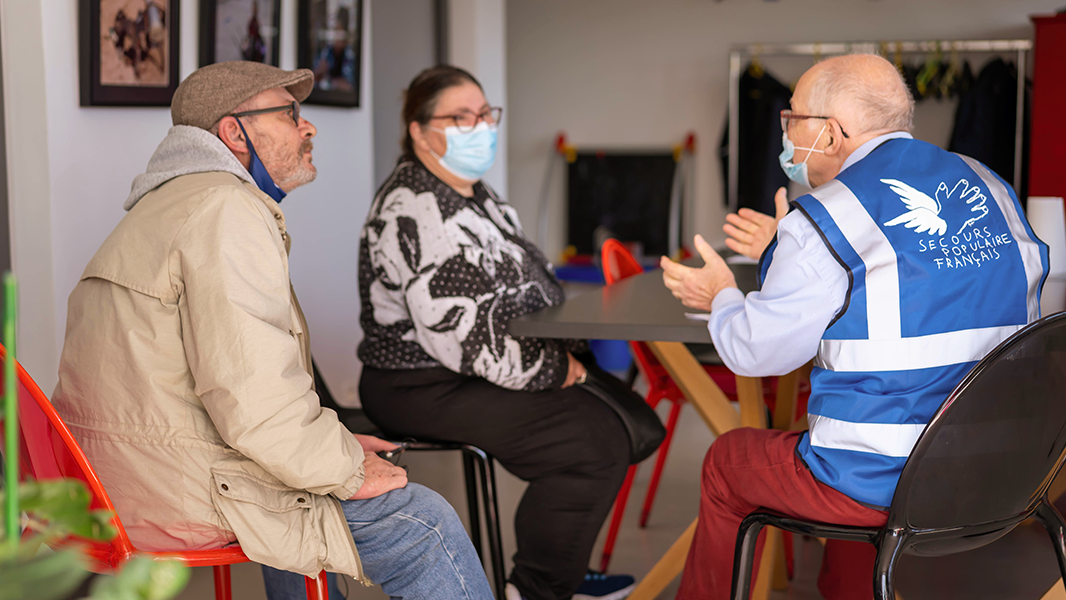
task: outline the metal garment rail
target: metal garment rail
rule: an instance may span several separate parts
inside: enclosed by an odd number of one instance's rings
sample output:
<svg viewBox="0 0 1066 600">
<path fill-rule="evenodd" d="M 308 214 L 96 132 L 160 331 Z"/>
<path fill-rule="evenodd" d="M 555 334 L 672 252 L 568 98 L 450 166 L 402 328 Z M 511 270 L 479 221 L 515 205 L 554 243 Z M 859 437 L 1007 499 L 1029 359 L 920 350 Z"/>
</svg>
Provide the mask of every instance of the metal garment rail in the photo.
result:
<svg viewBox="0 0 1066 600">
<path fill-rule="evenodd" d="M 1032 40 L 950 40 L 907 42 L 861 42 L 778 44 L 774 43 L 735 45 L 730 48 L 729 61 L 729 74 L 728 201 L 730 213 L 738 209 L 739 97 L 739 86 L 743 59 L 747 57 L 788 56 L 824 56 L 857 53 L 876 53 L 881 52 L 906 54 L 925 53 L 938 51 L 964 53 L 993 52 L 1017 52 L 1017 64 L 1018 80 L 1015 140 L 1014 187 L 1016 193 L 1020 192 L 1024 115 L 1024 92 L 1026 65 L 1026 53 L 1032 49 Z"/>
</svg>

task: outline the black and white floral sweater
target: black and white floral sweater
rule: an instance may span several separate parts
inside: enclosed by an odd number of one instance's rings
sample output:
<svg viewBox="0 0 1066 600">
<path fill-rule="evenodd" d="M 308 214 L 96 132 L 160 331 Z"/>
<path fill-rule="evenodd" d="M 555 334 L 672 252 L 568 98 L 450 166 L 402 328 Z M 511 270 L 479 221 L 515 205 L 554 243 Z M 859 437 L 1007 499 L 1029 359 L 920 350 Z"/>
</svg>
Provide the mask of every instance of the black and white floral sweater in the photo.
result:
<svg viewBox="0 0 1066 600">
<path fill-rule="evenodd" d="M 584 341 L 511 337 L 505 327 L 512 318 L 563 302 L 564 293 L 545 255 L 523 234 L 515 210 L 481 182 L 475 184 L 473 198 L 464 197 L 434 176 L 417 159 L 400 163 L 377 194 L 361 234 L 359 262 L 362 339 L 357 354 L 365 365 L 382 369 L 416 369 L 442 366 L 464 375 L 479 376 L 507 389 L 531 391 L 559 388 L 565 380 L 569 364 L 566 353 L 588 351 Z"/>
</svg>

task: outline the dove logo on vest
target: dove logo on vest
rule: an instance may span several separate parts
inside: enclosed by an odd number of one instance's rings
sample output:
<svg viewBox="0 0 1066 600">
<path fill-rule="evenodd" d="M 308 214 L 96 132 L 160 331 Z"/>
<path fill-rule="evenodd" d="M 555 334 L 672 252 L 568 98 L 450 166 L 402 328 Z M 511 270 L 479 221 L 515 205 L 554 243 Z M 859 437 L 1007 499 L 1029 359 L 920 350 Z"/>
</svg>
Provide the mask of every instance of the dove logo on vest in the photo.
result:
<svg viewBox="0 0 1066 600">
<path fill-rule="evenodd" d="M 881 179 L 902 201 L 907 211 L 883 224 L 888 227 L 902 224 L 916 233 L 928 233 L 929 237 L 940 236 L 933 239 L 919 239 L 920 252 L 931 252 L 938 270 L 955 268 L 980 267 L 982 263 L 998 259 L 1002 256 L 997 248 L 1012 243 L 1014 239 L 1007 233 L 994 233 L 987 227 L 975 227 L 975 223 L 988 215 L 987 198 L 978 185 L 971 186 L 966 179 L 960 179 L 953 187 L 941 181 L 932 197 L 902 181 L 894 179 Z M 963 202 L 970 207 L 968 216 L 953 236 L 945 236 L 949 225 L 942 214 L 947 201 Z"/>
</svg>

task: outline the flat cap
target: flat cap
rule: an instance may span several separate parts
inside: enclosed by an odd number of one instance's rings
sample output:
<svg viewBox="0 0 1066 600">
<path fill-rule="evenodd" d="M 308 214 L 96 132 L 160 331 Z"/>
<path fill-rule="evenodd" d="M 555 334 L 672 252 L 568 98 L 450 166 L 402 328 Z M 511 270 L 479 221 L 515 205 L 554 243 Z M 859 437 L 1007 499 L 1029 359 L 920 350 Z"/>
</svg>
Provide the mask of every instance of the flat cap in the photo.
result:
<svg viewBox="0 0 1066 600">
<path fill-rule="evenodd" d="M 192 73 L 178 87 L 172 99 L 171 110 L 173 125 L 188 125 L 207 130 L 216 124 L 225 116 L 232 113 L 240 104 L 262 92 L 275 88 L 286 88 L 296 100 L 302 102 L 311 93 L 314 82 L 313 72 L 308 69 L 286 71 L 270 65 L 248 61 L 230 61 L 205 66 Z"/>
</svg>

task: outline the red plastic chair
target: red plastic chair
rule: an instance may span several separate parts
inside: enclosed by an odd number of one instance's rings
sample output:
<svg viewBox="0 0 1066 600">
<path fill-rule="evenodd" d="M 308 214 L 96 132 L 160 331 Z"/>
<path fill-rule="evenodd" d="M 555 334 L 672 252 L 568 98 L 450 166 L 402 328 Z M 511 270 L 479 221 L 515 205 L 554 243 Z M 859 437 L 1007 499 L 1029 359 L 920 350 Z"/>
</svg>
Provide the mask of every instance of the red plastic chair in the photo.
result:
<svg viewBox="0 0 1066 600">
<path fill-rule="evenodd" d="M 672 403 L 666 427 L 666 435 L 659 449 L 655 466 L 641 513 L 640 527 L 645 527 L 653 504 L 684 400 L 684 395 L 662 365 L 644 342 L 629 341 L 630 348 L 640 370 L 648 384 L 647 403 L 654 409 L 661 401 L 666 400 Z M 608 239 L 603 245 L 601 253 L 603 271 L 607 286 L 645 271 L 621 242 L 615 239 Z M 636 473 L 637 465 L 632 465 L 617 496 L 601 560 L 600 571 L 606 571 L 610 561 L 624 512 Z M 705 369 L 715 382 L 731 400 L 736 400 L 735 376 L 724 366 L 704 365 Z"/>
<path fill-rule="evenodd" d="M 655 498 L 682 406 L 685 401 L 683 393 L 662 365 L 644 342 L 629 341 L 630 348 L 639 368 L 648 383 L 647 403 L 654 409 L 661 401 L 666 400 L 672 403 L 666 426 L 667 433 L 660 447 L 641 513 L 639 525 L 642 529 L 646 526 Z M 615 239 L 607 239 L 601 250 L 602 267 L 607 285 L 645 271 L 621 242 Z M 637 466 L 633 465 L 629 469 L 625 480 L 616 500 L 601 560 L 600 571 L 607 570 L 635 475 Z M 731 401 L 737 401 L 736 376 L 724 365 L 704 364 L 704 369 L 716 384 Z M 764 397 L 772 411 L 776 390 L 776 379 L 764 380 Z M 796 404 L 802 404 L 803 397 Z"/>
<path fill-rule="evenodd" d="M 20 450 L 20 474 L 23 479 L 28 477 L 38 480 L 73 478 L 84 482 L 90 491 L 92 508 L 115 512 L 112 504 L 102 484 L 84 453 L 48 399 L 19 363 L 17 366 L 19 400 Z M 110 541 L 102 542 L 71 537 L 63 543 L 78 543 L 84 550 L 90 562 L 90 570 L 99 573 L 111 573 L 135 555 L 143 555 L 159 561 L 178 561 L 190 567 L 214 566 L 215 600 L 231 600 L 230 565 L 251 562 L 238 545 L 209 550 L 164 552 L 145 552 L 134 548 L 116 512 L 112 522 L 118 534 Z M 315 578 L 305 578 L 308 600 L 329 600 L 324 570 Z M 0 362 L 6 359 L 6 350 L 0 345 Z M 0 442 L 4 436 L 0 429 Z"/>
</svg>

